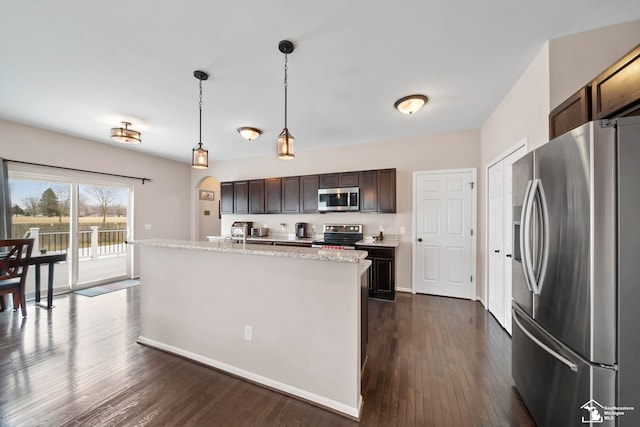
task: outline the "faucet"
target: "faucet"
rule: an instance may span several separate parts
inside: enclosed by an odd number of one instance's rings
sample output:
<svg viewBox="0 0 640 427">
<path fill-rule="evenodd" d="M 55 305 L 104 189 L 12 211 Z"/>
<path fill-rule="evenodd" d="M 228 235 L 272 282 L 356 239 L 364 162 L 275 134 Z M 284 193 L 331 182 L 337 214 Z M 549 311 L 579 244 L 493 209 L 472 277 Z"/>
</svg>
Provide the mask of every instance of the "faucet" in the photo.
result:
<svg viewBox="0 0 640 427">
<path fill-rule="evenodd" d="M 221 247 L 224 247 L 225 243 L 227 240 L 228 238 L 232 243 L 233 241 L 233 239 L 231 235 L 226 235 L 228 236 L 225 236 L 221 244 Z"/>
</svg>

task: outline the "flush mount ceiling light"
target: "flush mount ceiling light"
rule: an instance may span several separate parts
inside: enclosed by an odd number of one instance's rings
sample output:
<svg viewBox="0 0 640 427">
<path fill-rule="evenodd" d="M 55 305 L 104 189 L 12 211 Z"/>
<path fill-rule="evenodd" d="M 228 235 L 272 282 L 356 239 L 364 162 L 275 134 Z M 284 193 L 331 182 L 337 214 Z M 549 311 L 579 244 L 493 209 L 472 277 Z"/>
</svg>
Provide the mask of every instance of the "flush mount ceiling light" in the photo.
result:
<svg viewBox="0 0 640 427">
<path fill-rule="evenodd" d="M 405 114 L 411 115 L 418 111 L 427 103 L 428 99 L 425 95 L 415 94 L 401 98 L 394 103 L 394 107 L 401 112 Z"/>
<path fill-rule="evenodd" d="M 278 153 L 278 159 L 285 160 L 295 159 L 294 150 L 294 145 L 295 139 L 289 132 L 287 126 L 287 88 L 288 84 L 287 80 L 288 62 L 288 55 L 294 51 L 294 46 L 292 42 L 288 40 L 283 40 L 279 42 L 279 51 L 285 54 L 284 67 L 284 129 L 278 137 L 277 143 Z"/>
<path fill-rule="evenodd" d="M 196 169 L 204 169 L 208 168 L 208 150 L 203 146 L 202 141 L 202 81 L 208 79 L 208 73 L 197 70 L 193 73 L 195 78 L 199 80 L 199 142 L 192 150 L 192 167 Z"/>
<path fill-rule="evenodd" d="M 122 121 L 121 123 L 123 127 L 111 129 L 111 138 L 115 141 L 122 143 L 129 144 L 137 144 L 141 143 L 140 132 L 128 128 L 131 124 L 130 122 Z"/>
<path fill-rule="evenodd" d="M 259 129 L 251 127 L 239 127 L 238 130 L 239 134 L 244 138 L 250 141 L 251 141 L 259 137 L 262 133 L 263 132 Z"/>
</svg>

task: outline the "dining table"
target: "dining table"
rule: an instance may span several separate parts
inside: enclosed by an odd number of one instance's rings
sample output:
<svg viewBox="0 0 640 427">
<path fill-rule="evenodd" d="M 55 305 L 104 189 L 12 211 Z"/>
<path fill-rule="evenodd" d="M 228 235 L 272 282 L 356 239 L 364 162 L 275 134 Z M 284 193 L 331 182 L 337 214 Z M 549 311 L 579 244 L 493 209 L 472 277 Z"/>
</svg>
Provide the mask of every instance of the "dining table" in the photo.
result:
<svg viewBox="0 0 640 427">
<path fill-rule="evenodd" d="M 54 308 L 53 301 L 53 289 L 54 269 L 54 265 L 59 262 L 64 262 L 67 258 L 67 253 L 46 254 L 46 253 L 30 257 L 28 264 L 35 266 L 35 304 L 43 308 L 50 309 Z M 41 302 L 41 292 L 40 288 L 41 284 L 41 265 L 48 265 L 47 296 L 46 303 Z"/>
</svg>

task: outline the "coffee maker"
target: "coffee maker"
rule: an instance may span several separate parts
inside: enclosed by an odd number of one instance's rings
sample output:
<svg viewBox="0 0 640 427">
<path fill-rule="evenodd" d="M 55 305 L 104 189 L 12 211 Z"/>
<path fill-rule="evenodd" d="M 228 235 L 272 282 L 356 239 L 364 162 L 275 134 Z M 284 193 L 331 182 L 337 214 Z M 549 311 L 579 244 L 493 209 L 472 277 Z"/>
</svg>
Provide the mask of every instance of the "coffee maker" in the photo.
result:
<svg viewBox="0 0 640 427">
<path fill-rule="evenodd" d="M 307 223 L 296 223 L 295 226 L 295 233 L 297 238 L 303 238 L 307 237 Z"/>
</svg>

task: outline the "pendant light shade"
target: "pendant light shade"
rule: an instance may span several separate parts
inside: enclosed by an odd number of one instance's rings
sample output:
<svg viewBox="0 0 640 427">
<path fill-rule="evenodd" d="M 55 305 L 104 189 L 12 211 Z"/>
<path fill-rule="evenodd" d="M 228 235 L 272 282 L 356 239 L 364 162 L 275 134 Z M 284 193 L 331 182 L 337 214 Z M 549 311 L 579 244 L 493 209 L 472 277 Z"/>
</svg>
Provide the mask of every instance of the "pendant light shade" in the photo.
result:
<svg viewBox="0 0 640 427">
<path fill-rule="evenodd" d="M 132 124 L 123 120 L 121 123 L 123 127 L 111 129 L 111 138 L 115 141 L 122 143 L 129 144 L 137 144 L 141 143 L 140 132 L 127 128 Z"/>
<path fill-rule="evenodd" d="M 208 79 L 208 73 L 197 70 L 194 73 L 194 77 L 199 80 L 199 142 L 192 150 L 192 167 L 196 169 L 204 169 L 208 168 L 208 150 L 204 146 L 202 142 L 202 81 Z"/>
<path fill-rule="evenodd" d="M 193 148 L 192 153 L 192 167 L 196 169 L 204 169 L 208 168 L 208 150 L 204 147 L 201 141 L 198 145 Z"/>
<path fill-rule="evenodd" d="M 278 159 L 285 160 L 291 160 L 295 158 L 294 151 L 294 145 L 295 139 L 289 132 L 287 126 L 287 95 L 288 83 L 287 79 L 288 65 L 288 55 L 294 51 L 294 46 L 292 42 L 288 40 L 283 40 L 279 42 L 279 51 L 285 54 L 284 77 L 284 128 L 278 137 L 277 145 L 278 153 Z"/>
<path fill-rule="evenodd" d="M 289 132 L 287 128 L 285 128 L 278 137 L 278 159 L 283 160 L 291 160 L 295 158 L 294 151 L 294 144 L 295 140 L 293 136 Z"/>
</svg>

